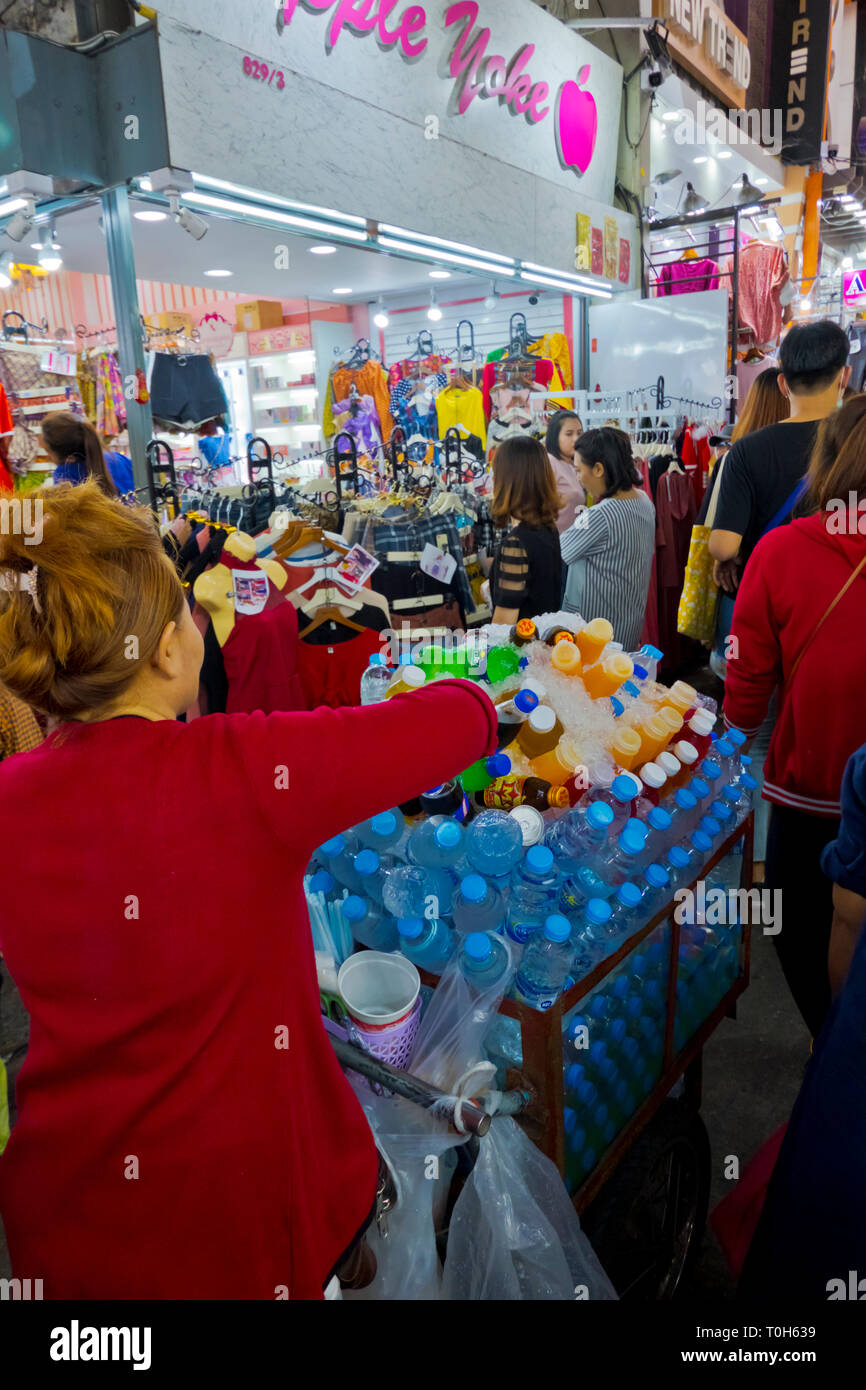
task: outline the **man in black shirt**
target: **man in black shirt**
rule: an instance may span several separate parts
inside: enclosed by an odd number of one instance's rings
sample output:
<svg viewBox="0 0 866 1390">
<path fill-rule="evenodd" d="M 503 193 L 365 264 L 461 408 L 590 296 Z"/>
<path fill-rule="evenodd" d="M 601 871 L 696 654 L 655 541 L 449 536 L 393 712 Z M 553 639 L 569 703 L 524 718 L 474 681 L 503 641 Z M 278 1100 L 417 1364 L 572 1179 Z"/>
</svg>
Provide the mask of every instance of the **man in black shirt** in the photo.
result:
<svg viewBox="0 0 866 1390">
<path fill-rule="evenodd" d="M 738 440 L 726 457 L 714 527 L 708 542 L 717 585 L 734 594 L 744 566 L 759 539 L 770 526 L 790 519 L 799 499 L 798 487 L 806 474 L 819 423 L 840 404 L 852 370 L 847 364 L 849 344 L 846 332 L 829 320 L 793 327 L 781 345 L 779 388 L 790 400 L 790 418 Z"/>
</svg>

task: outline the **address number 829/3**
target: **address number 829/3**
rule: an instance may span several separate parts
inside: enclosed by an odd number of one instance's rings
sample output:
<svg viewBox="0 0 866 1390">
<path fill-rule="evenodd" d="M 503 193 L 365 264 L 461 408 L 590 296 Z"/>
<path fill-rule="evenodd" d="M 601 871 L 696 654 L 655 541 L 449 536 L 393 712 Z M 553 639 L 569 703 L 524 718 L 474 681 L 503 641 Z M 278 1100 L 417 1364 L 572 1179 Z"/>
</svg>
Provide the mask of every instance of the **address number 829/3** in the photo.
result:
<svg viewBox="0 0 866 1390">
<path fill-rule="evenodd" d="M 283 72 L 272 68 L 267 64 L 245 55 L 243 59 L 243 70 L 245 74 L 270 85 L 275 85 L 278 90 L 283 90 L 286 84 Z"/>
</svg>

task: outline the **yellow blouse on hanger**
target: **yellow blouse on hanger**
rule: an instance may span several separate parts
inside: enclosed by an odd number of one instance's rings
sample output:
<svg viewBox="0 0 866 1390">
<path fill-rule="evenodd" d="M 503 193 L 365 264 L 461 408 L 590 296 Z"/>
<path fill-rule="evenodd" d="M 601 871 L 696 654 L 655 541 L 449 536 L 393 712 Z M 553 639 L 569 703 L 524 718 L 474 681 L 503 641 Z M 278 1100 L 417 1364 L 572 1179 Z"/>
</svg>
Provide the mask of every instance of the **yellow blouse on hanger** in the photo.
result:
<svg viewBox="0 0 866 1390">
<path fill-rule="evenodd" d="M 561 389 L 565 390 L 571 388 L 573 384 L 573 378 L 570 354 L 567 337 L 562 333 L 557 332 L 544 335 L 541 339 L 530 344 L 528 349 L 530 353 L 550 360 L 558 371 L 561 382 Z"/>
<path fill-rule="evenodd" d="M 458 426 L 481 439 L 482 447 L 486 447 L 486 423 L 484 414 L 482 393 L 476 386 L 468 389 L 454 385 L 443 388 L 436 396 L 435 402 L 439 431 L 439 438 L 443 439 L 448 428 Z"/>
</svg>

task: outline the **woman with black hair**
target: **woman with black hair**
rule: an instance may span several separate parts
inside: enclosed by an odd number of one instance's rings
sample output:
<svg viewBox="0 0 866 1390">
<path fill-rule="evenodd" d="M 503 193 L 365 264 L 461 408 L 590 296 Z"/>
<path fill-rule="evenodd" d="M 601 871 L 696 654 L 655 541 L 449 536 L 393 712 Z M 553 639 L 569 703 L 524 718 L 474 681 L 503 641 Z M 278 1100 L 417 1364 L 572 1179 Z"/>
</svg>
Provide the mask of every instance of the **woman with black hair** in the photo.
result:
<svg viewBox="0 0 866 1390">
<path fill-rule="evenodd" d="M 568 611 L 579 612 L 584 619 L 607 618 L 613 626 L 615 639 L 628 651 L 638 648 L 644 619 L 655 541 L 655 512 L 652 502 L 641 488 L 628 436 L 619 429 L 607 426 L 585 432 L 577 442 L 575 457 L 582 486 L 595 504 L 578 512 L 571 527 L 560 536 L 562 556 L 568 567 L 564 607 Z"/>
<path fill-rule="evenodd" d="M 562 533 L 573 523 L 577 509 L 585 504 L 586 496 L 576 468 L 575 449 L 577 441 L 584 431 L 580 417 L 573 411 L 559 410 L 552 415 L 548 425 L 545 443 L 555 482 L 563 504 L 556 519 L 557 530 Z"/>
</svg>

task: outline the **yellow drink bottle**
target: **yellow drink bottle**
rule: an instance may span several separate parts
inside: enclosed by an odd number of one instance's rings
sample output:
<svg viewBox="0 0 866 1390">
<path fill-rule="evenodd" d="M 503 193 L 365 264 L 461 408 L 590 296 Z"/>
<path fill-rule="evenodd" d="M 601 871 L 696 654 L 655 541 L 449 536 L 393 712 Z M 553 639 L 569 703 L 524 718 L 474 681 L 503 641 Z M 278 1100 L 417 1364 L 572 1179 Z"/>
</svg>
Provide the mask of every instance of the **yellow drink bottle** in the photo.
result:
<svg viewBox="0 0 866 1390">
<path fill-rule="evenodd" d="M 609 750 L 616 762 L 624 771 L 632 771 L 640 756 L 642 745 L 641 737 L 635 728 L 619 727 Z"/>
<path fill-rule="evenodd" d="M 565 675 L 580 675 L 582 666 L 581 652 L 573 640 L 560 640 L 553 649 L 551 657 L 551 666 L 556 670 Z"/>
<path fill-rule="evenodd" d="M 424 671 L 415 666 L 401 667 L 395 673 L 394 678 L 385 695 L 386 699 L 399 694 L 408 693 L 421 687 L 426 683 L 426 677 Z"/>
<path fill-rule="evenodd" d="M 584 670 L 583 675 L 584 686 L 591 698 L 598 699 L 613 695 L 623 683 L 631 678 L 634 668 L 631 658 L 620 652 L 614 652 Z"/>
<path fill-rule="evenodd" d="M 605 619 L 597 618 L 588 623 L 582 630 L 577 633 L 575 639 L 580 651 L 585 666 L 589 666 L 598 660 L 604 648 L 614 638 L 613 629 L 610 623 Z"/>
<path fill-rule="evenodd" d="M 531 760 L 531 772 L 533 776 L 548 782 L 554 787 L 562 786 L 573 774 L 582 761 L 579 749 L 574 739 L 566 734 L 560 740 L 556 747 L 536 757 Z"/>
</svg>

